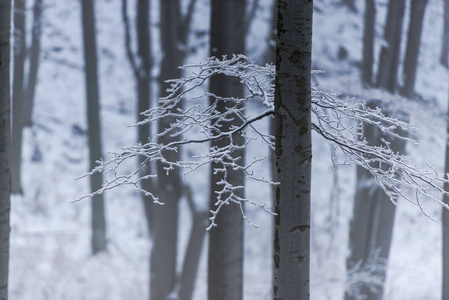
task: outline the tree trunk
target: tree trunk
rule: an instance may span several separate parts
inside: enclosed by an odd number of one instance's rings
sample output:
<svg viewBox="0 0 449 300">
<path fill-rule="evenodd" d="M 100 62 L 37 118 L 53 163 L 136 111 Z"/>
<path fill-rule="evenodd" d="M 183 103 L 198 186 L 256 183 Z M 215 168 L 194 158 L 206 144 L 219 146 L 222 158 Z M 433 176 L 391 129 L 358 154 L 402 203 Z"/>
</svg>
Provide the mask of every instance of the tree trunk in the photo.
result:
<svg viewBox="0 0 449 300">
<path fill-rule="evenodd" d="M 150 31 L 150 0 L 139 0 L 137 3 L 137 19 L 136 26 L 138 45 L 138 56 L 141 63 L 138 67 L 136 79 L 137 81 L 138 107 L 138 115 L 137 117 L 139 122 L 146 118 L 140 113 L 149 109 L 151 105 L 150 101 L 151 91 L 151 74 L 152 64 L 150 42 L 151 38 Z M 142 194 L 142 201 L 143 201 L 148 228 L 151 237 L 153 234 L 153 204 L 151 198 Z M 144 125 L 138 126 L 138 141 L 144 144 L 149 142 L 151 132 L 150 123 Z M 152 179 L 148 179 L 142 182 L 142 189 L 152 191 L 153 189 Z M 141 177 L 150 174 L 151 170 L 151 164 L 147 163 L 141 171 Z M 139 163 L 142 164 L 146 158 L 140 156 Z"/>
<path fill-rule="evenodd" d="M 14 0 L 14 39 L 13 58 L 14 62 L 12 101 L 13 108 L 12 133 L 12 158 L 11 165 L 12 187 L 12 193 L 17 193 L 22 194 L 21 177 L 21 165 L 22 143 L 23 120 L 24 116 L 23 112 L 24 104 L 24 67 L 26 56 L 26 40 L 25 17 L 25 0 Z"/>
<path fill-rule="evenodd" d="M 444 25 L 443 29 L 442 46 L 440 61 L 446 68 L 449 67 L 448 59 L 449 51 L 449 0 L 444 0 Z"/>
<path fill-rule="evenodd" d="M 24 126 L 32 126 L 32 114 L 34 103 L 35 89 L 36 89 L 38 70 L 39 65 L 40 47 L 40 41 L 42 26 L 41 16 L 42 12 L 42 7 L 43 5 L 42 0 L 35 0 L 33 11 L 32 41 L 31 46 L 30 52 L 29 67 L 29 71 L 26 89 L 26 95 L 24 111 Z"/>
<path fill-rule="evenodd" d="M 311 57 L 313 1 L 307 0 L 278 0 L 277 46 L 276 53 L 275 106 L 275 120 L 276 158 L 277 178 L 280 183 L 276 190 L 274 254 L 274 299 L 293 300 L 310 300 L 310 201 L 312 146 L 311 141 Z"/>
<path fill-rule="evenodd" d="M 449 244 L 449 211 L 443 208 L 442 213 L 442 300 L 448 300 L 449 298 Z M 447 138 L 445 160 L 445 173 L 448 177 L 449 169 L 449 122 L 447 128 Z M 446 195 L 444 195 L 443 200 L 445 204 L 449 204 L 449 197 Z M 445 181 L 444 187 L 445 191 L 449 191 L 449 183 Z M 449 117 L 449 106 L 447 114 Z"/>
<path fill-rule="evenodd" d="M 350 235 L 349 240 L 350 254 L 347 260 L 347 268 L 350 269 L 359 262 L 363 265 L 369 261 L 379 250 L 378 258 L 385 262 L 385 267 L 388 260 L 393 228 L 396 207 L 380 187 L 378 187 L 371 175 L 366 169 L 357 166 L 356 171 L 357 182 L 352 219 L 350 225 Z M 404 153 L 406 143 L 402 140 L 395 139 L 387 135 L 383 135 L 380 130 L 370 125 L 364 125 L 364 133 L 370 144 L 380 145 L 382 139 L 389 141 L 391 149 L 396 153 Z M 364 285 L 360 291 L 360 294 L 366 297 L 365 300 L 378 300 L 382 299 L 383 287 L 377 287 L 377 290 L 372 287 Z M 381 101 L 372 101 L 367 105 L 372 108 L 381 107 Z M 345 296 L 345 300 L 355 300 L 359 298 L 346 292 Z M 385 280 L 386 270 L 385 269 L 378 274 L 374 274 Z M 403 131 L 398 133 L 403 136 Z M 381 111 L 387 111 L 385 108 Z"/>
<path fill-rule="evenodd" d="M 158 195 L 164 205 L 157 207 L 157 213 L 154 214 L 154 234 L 153 247 L 151 255 L 150 286 L 150 299 L 154 300 L 165 299 L 175 287 L 176 273 L 177 249 L 178 227 L 178 205 L 182 192 L 181 178 L 179 170 L 175 169 L 167 176 L 163 165 L 159 162 L 157 163 L 158 183 Z M 180 78 L 182 73 L 178 66 L 182 65 L 185 55 L 179 50 L 180 4 L 179 0 L 161 0 L 160 5 L 161 25 L 160 23 L 161 37 L 161 44 L 163 55 L 159 85 L 160 87 L 159 95 L 164 96 L 169 85 L 163 81 L 169 79 Z M 171 123 L 175 123 L 175 118 L 164 118 L 159 121 L 158 128 L 160 132 L 169 127 Z M 173 161 L 177 161 L 181 158 L 179 152 L 172 151 L 166 154 L 167 160 Z M 165 144 L 180 138 L 178 137 L 165 136 L 159 138 L 159 143 Z"/>
<path fill-rule="evenodd" d="M 218 226 L 210 230 L 208 268 L 208 300 L 238 300 L 243 298 L 243 254 L 244 250 L 243 237 L 243 220 L 240 207 L 234 204 L 222 207 L 216 219 Z M 244 32 L 246 0 L 211 0 L 211 23 L 210 42 L 211 56 L 219 57 L 245 52 L 245 39 Z M 239 80 L 233 79 L 223 76 L 213 76 L 210 81 L 209 89 L 211 93 L 224 97 L 231 97 L 240 98 L 244 96 L 244 89 Z M 223 173 L 213 171 L 223 166 L 219 163 L 212 163 L 210 173 L 210 210 L 216 210 L 217 195 L 215 192 L 223 188 L 217 184 L 223 179 Z M 242 170 L 235 171 L 228 167 L 227 174 L 227 181 L 234 186 L 244 186 L 244 175 Z M 235 118 L 233 122 L 221 122 L 223 132 L 229 131 L 232 125 L 237 126 L 241 124 L 240 118 L 234 115 L 229 118 Z M 216 110 L 220 113 L 224 113 L 230 105 L 235 104 L 224 101 L 219 101 Z M 227 138 L 210 143 L 210 147 L 222 147 L 230 142 Z M 237 133 L 233 138 L 234 143 L 238 145 L 244 145 L 244 137 Z M 232 157 L 240 156 L 244 162 L 244 150 L 233 151 Z M 244 191 L 240 190 L 238 196 L 244 198 Z M 210 98 L 211 104 L 215 101 L 215 98 Z"/>
<path fill-rule="evenodd" d="M 374 0 L 365 0 L 365 6 L 364 33 L 363 37 L 362 70 L 361 68 L 362 82 L 370 86 L 372 84 L 372 79 L 374 59 L 374 48 L 375 26 L 375 17 L 376 13 Z"/>
<path fill-rule="evenodd" d="M 399 65 L 399 60 L 403 20 L 405 8 L 405 0 L 390 0 L 388 6 L 388 11 L 386 23 L 384 30 L 384 38 L 386 45 L 382 46 L 380 54 L 379 65 L 377 77 L 377 86 L 386 89 L 391 93 L 395 93 L 397 82 L 397 77 Z"/>
<path fill-rule="evenodd" d="M 100 112 L 99 93 L 98 70 L 94 9 L 94 4 L 93 0 L 82 0 L 82 13 L 83 35 L 84 48 L 85 72 L 87 118 L 88 126 L 88 138 L 90 162 L 90 170 L 96 167 L 96 161 L 102 157 L 102 149 L 100 123 Z M 106 241 L 106 225 L 104 203 L 103 194 L 98 194 L 92 197 L 92 252 L 95 254 L 107 250 Z M 102 173 L 98 172 L 90 176 L 90 186 L 92 192 L 99 190 L 102 185 Z"/>
<path fill-rule="evenodd" d="M 10 204 L 11 182 L 10 155 L 11 146 L 10 99 L 10 42 L 11 0 L 0 0 L 0 300 L 8 300 L 9 247 L 10 225 Z"/>
<path fill-rule="evenodd" d="M 414 91 L 414 87 L 415 83 L 418 60 L 419 51 L 422 29 L 425 10 L 427 4 L 427 0 L 412 0 L 411 4 L 410 15 L 410 20 L 408 32 L 406 51 L 403 67 L 403 75 L 404 85 L 401 90 L 401 94 L 405 97 L 412 98 Z"/>
</svg>

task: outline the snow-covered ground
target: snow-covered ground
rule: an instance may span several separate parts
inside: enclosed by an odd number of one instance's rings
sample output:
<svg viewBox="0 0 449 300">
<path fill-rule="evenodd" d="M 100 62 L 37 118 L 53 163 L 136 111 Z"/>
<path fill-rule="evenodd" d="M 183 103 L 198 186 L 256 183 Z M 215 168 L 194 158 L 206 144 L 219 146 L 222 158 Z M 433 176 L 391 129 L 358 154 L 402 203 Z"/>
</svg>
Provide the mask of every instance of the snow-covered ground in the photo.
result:
<svg viewBox="0 0 449 300">
<path fill-rule="evenodd" d="M 106 192 L 106 204 L 109 247 L 108 253 L 92 257 L 90 250 L 90 201 L 72 202 L 88 192 L 88 179 L 74 180 L 88 171 L 87 137 L 81 132 L 86 128 L 80 6 L 79 1 L 46 0 L 42 41 L 43 53 L 40 66 L 35 109 L 33 113 L 34 127 L 25 131 L 22 176 L 25 194 L 12 199 L 10 283 L 11 299 L 23 300 L 102 299 L 147 299 L 150 245 L 139 195 L 125 188 Z M 330 159 L 331 147 L 320 137 L 314 136 L 312 199 L 313 218 L 312 235 L 312 299 L 341 299 L 343 294 L 349 223 L 354 189 L 354 168 L 340 166 L 335 179 Z M 441 284 L 441 225 L 425 217 L 416 206 L 401 200 L 397 212 L 385 294 L 387 300 L 410 299 L 418 300 L 439 299 Z M 104 153 L 134 143 L 137 129 L 126 126 L 135 123 L 136 105 L 133 76 L 125 55 L 119 0 L 97 0 L 96 4 L 103 136 Z M 314 68 L 325 70 L 325 74 L 315 77 L 322 87 L 353 95 L 385 97 L 380 91 L 362 91 L 357 63 L 361 58 L 361 41 L 363 25 L 363 1 L 356 1 L 360 12 L 355 14 L 337 4 L 340 0 L 315 0 L 313 56 Z M 439 65 L 442 22 L 442 1 L 430 0 L 426 13 L 416 90 L 438 112 L 444 112 L 447 106 L 448 80 L 447 71 Z M 271 299 L 271 216 L 261 210 L 248 206 L 248 217 L 260 226 L 259 231 L 247 224 L 245 230 L 245 300 Z M 415 135 L 421 145 L 408 147 L 407 151 L 419 163 L 428 162 L 442 171 L 444 160 L 445 124 L 427 104 L 410 104 L 411 121 L 417 128 Z M 262 0 L 247 46 L 249 55 L 261 55 L 267 33 L 270 10 L 269 0 Z M 177 262 L 181 263 L 190 225 L 188 207 L 183 200 L 181 204 L 180 254 Z M 200 203 L 206 204 L 207 174 L 202 173 L 186 179 L 194 186 L 195 198 Z M 262 203 L 270 203 L 270 187 L 248 181 L 247 196 Z M 208 27 L 208 0 L 199 0 L 193 26 L 202 31 Z M 206 299 L 206 249 L 204 249 L 194 299 Z M 385 17 L 386 0 L 378 2 L 376 54 L 380 45 Z M 193 36 L 192 43 L 201 45 L 188 61 L 197 62 L 207 55 L 207 39 Z M 267 148 L 254 146 L 248 150 L 248 157 L 266 155 Z M 429 214 L 438 219 L 442 210 L 430 202 L 426 207 Z M 331 203 L 332 182 L 337 182 L 340 192 Z M 339 60 L 337 56 L 340 46 L 348 51 L 347 59 Z M 154 25 L 153 50 L 158 52 L 157 29 Z M 157 2 L 152 7 L 153 24 L 157 24 Z M 255 170 L 262 176 L 268 176 L 268 166 Z M 126 168 L 132 169 L 135 163 L 130 161 Z M 134 3 L 129 13 L 134 16 Z M 408 17 L 403 30 L 408 28 Z"/>
</svg>

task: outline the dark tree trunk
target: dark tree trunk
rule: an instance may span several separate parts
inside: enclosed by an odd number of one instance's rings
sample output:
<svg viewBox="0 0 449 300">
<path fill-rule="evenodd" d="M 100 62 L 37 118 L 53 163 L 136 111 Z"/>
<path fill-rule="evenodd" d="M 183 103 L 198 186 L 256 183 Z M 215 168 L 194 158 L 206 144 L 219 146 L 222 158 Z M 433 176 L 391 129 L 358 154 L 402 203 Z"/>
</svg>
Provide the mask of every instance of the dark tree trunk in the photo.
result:
<svg viewBox="0 0 449 300">
<path fill-rule="evenodd" d="M 34 99 L 38 73 L 40 50 L 40 41 L 42 26 L 41 16 L 42 12 L 42 7 L 43 5 L 42 0 L 35 0 L 33 11 L 32 41 L 31 46 L 30 52 L 29 67 L 29 71 L 26 89 L 26 95 L 24 111 L 24 126 L 32 126 L 32 114 L 34 103 Z"/>
<path fill-rule="evenodd" d="M 11 129 L 10 116 L 11 112 L 10 105 L 10 42 L 11 0 L 0 0 L 0 300 L 8 300 L 9 247 L 10 225 L 10 205 L 11 183 L 10 155 L 11 145 Z"/>
<path fill-rule="evenodd" d="M 384 39 L 387 44 L 381 48 L 377 78 L 377 86 L 386 89 L 391 93 L 395 92 L 397 84 L 397 79 L 399 64 L 400 47 L 401 43 L 402 30 L 405 7 L 405 0 L 390 0 L 388 6 L 388 10 L 386 24 L 384 30 Z"/>
<path fill-rule="evenodd" d="M 385 261 L 385 267 L 388 260 L 392 235 L 396 206 L 390 200 L 381 188 L 377 186 L 371 174 L 365 168 L 357 167 L 357 182 L 352 219 L 350 225 L 350 233 L 349 242 L 350 254 L 347 260 L 347 268 L 349 269 L 359 262 L 366 263 L 379 251 L 378 258 Z M 379 129 L 369 125 L 365 125 L 363 130 L 366 137 L 370 144 L 377 145 L 382 144 L 381 139 L 389 141 L 391 149 L 396 153 L 405 153 L 405 142 L 383 134 Z M 364 295 L 366 300 L 378 300 L 382 299 L 383 291 L 383 286 L 374 291 L 371 286 L 363 286 L 359 294 Z M 367 104 L 372 108 L 381 107 L 381 102 L 377 101 L 373 101 Z M 346 292 L 344 300 L 353 300 L 360 299 Z M 385 280 L 386 270 L 384 270 L 377 275 Z M 402 135 L 405 132 L 398 132 Z M 387 111 L 385 108 L 381 111 Z"/>
<path fill-rule="evenodd" d="M 158 196 L 165 204 L 156 208 L 158 213 L 154 213 L 154 232 L 153 247 L 151 255 L 150 286 L 150 299 L 154 300 L 165 299 L 170 292 L 174 289 L 176 277 L 177 246 L 178 230 L 178 205 L 182 191 L 181 179 L 179 170 L 172 170 L 167 177 L 166 171 L 161 163 L 157 163 L 158 181 Z M 169 79 L 180 78 L 182 73 L 178 66 L 182 65 L 185 54 L 181 52 L 179 48 L 180 40 L 180 4 L 179 0 L 160 0 L 160 16 L 161 44 L 163 55 L 161 66 L 161 72 L 159 81 L 160 87 L 159 95 L 164 96 L 169 85 L 163 81 Z M 158 130 L 162 131 L 169 127 L 171 123 L 175 122 L 174 118 L 164 118 L 159 121 Z M 176 161 L 180 159 L 179 152 L 172 152 L 166 154 L 167 160 Z M 180 137 L 164 136 L 159 138 L 159 143 L 166 144 Z"/>
<path fill-rule="evenodd" d="M 442 300 L 448 300 L 449 298 L 449 244 L 449 211 L 443 208 L 442 215 Z M 449 122 L 447 128 L 447 133 L 445 161 L 445 174 L 449 174 Z M 445 204 L 449 204 L 449 197 L 446 195 L 444 195 L 443 200 Z M 445 182 L 444 187 L 444 191 L 449 191 L 449 183 Z M 447 116 L 449 117 L 449 106 L 448 108 Z"/>
<path fill-rule="evenodd" d="M 374 59 L 374 48 L 375 26 L 375 17 L 376 13 L 374 0 L 365 0 L 365 10 L 364 27 L 363 42 L 362 65 L 361 74 L 362 72 L 362 82 L 368 85 L 372 85 L 372 79 Z"/>
<path fill-rule="evenodd" d="M 239 205 L 232 204 L 222 207 L 216 219 L 217 226 L 210 231 L 208 269 L 208 300 L 240 300 L 243 296 L 243 220 Z M 245 53 L 245 38 L 244 33 L 246 0 L 211 0 L 211 23 L 210 42 L 211 56 L 219 57 L 232 54 Z M 244 89 L 238 80 L 228 78 L 224 76 L 214 76 L 210 81 L 209 89 L 211 93 L 224 97 L 243 97 Z M 213 169 L 223 167 L 218 163 L 213 163 L 211 167 L 210 198 L 210 210 L 216 210 L 217 195 L 215 192 L 222 189 L 217 183 L 224 178 L 221 172 L 215 173 Z M 227 180 L 234 186 L 244 186 L 244 175 L 242 170 L 237 171 L 229 168 Z M 219 101 L 216 110 L 223 114 L 231 103 L 224 101 Z M 222 131 L 229 131 L 231 125 L 239 125 L 240 119 L 236 115 L 233 124 L 229 122 L 223 123 Z M 230 142 L 226 139 L 211 142 L 211 147 L 221 147 Z M 238 134 L 233 136 L 234 144 L 243 145 L 244 137 Z M 237 150 L 231 155 L 244 157 L 244 150 Z M 238 196 L 244 197 L 244 192 L 240 191 Z"/>
<path fill-rule="evenodd" d="M 410 15 L 410 20 L 407 39 L 406 52 L 403 67 L 403 75 L 404 85 L 401 90 L 402 95 L 408 98 L 412 98 L 414 92 L 414 88 L 417 68 L 420 43 L 422 31 L 423 22 L 427 0 L 412 0 L 411 4 Z"/>
<path fill-rule="evenodd" d="M 446 68 L 449 66 L 448 62 L 449 48 L 449 0 L 444 0 L 444 23 L 442 41 L 442 47 L 440 61 Z"/>
<path fill-rule="evenodd" d="M 98 78 L 98 67 L 96 43 L 95 18 L 94 15 L 94 0 L 82 0 L 82 14 L 83 36 L 84 48 L 85 70 L 86 99 L 88 130 L 88 139 L 90 162 L 91 170 L 97 166 L 96 161 L 102 157 L 102 149 L 100 123 L 99 83 Z M 92 197 L 92 251 L 94 255 L 107 249 L 105 212 L 103 194 L 98 194 Z M 90 176 L 90 186 L 92 192 L 99 190 L 102 185 L 102 173 L 98 172 Z"/>
<path fill-rule="evenodd" d="M 276 160 L 277 178 L 280 184 L 276 189 L 274 256 L 274 299 L 293 300 L 310 300 L 310 201 L 312 146 L 311 141 L 311 60 L 313 0 L 278 0 L 277 42 L 276 55 L 275 104 L 275 118 Z"/>
<path fill-rule="evenodd" d="M 25 0 L 14 0 L 14 37 L 13 58 L 14 62 L 12 100 L 13 110 L 12 131 L 12 159 L 11 164 L 12 186 L 12 193 L 22 193 L 21 178 L 21 164 L 22 144 L 23 120 L 24 116 L 23 112 L 24 104 L 24 67 L 26 56 L 26 40 L 25 17 Z"/>
</svg>

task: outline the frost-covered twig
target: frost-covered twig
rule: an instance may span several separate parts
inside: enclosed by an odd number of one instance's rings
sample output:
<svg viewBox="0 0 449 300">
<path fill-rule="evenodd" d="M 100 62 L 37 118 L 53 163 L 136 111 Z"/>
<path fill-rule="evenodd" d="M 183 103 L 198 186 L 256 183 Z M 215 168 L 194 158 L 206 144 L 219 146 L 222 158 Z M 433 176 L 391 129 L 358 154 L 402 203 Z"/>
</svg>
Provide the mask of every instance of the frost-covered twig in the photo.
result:
<svg viewBox="0 0 449 300">
<path fill-rule="evenodd" d="M 124 148 L 122 153 L 107 161 L 100 161 L 98 166 L 90 174 L 97 172 L 113 173 L 113 179 L 105 183 L 97 193 L 122 185 L 131 185 L 152 198 L 157 203 L 162 203 L 152 192 L 144 190 L 137 184 L 142 180 L 155 174 L 139 178 L 139 169 L 134 170 L 131 174 L 119 174 L 119 168 L 128 158 L 139 157 L 145 158 L 139 168 L 151 161 L 161 161 L 167 174 L 175 168 L 183 168 L 185 176 L 204 166 L 215 163 L 215 173 L 223 173 L 223 179 L 219 182 L 220 190 L 216 191 L 217 196 L 216 209 L 212 211 L 210 228 L 214 226 L 216 217 L 223 205 L 250 203 L 269 211 L 265 206 L 248 199 L 237 196 L 236 191 L 243 189 L 243 186 L 233 186 L 227 179 L 227 170 L 242 170 L 249 179 L 275 184 L 270 178 L 258 178 L 251 170 L 253 166 L 261 162 L 264 158 L 254 158 L 244 162 L 242 157 L 232 155 L 236 152 L 258 139 L 274 150 L 273 137 L 268 133 L 256 129 L 255 124 L 261 120 L 275 114 L 274 101 L 274 87 L 275 69 L 273 65 L 258 66 L 250 59 L 242 55 L 235 55 L 229 59 L 207 58 L 204 63 L 182 66 L 189 75 L 183 78 L 167 81 L 171 84 L 167 96 L 159 100 L 159 106 L 143 112 L 146 119 L 136 125 L 156 122 L 167 117 L 176 120 L 163 131 L 155 135 L 150 142 Z M 371 173 L 375 181 L 395 204 L 400 196 L 420 206 L 421 197 L 429 198 L 444 207 L 448 208 L 436 194 L 448 194 L 442 187 L 447 180 L 438 176 L 433 168 L 422 169 L 415 165 L 411 159 L 391 150 L 388 141 L 383 140 L 382 145 L 372 145 L 366 140 L 362 129 L 364 124 L 369 124 L 379 129 L 386 135 L 409 142 L 417 143 L 411 139 L 400 134 L 401 130 L 414 129 L 409 124 L 384 114 L 379 108 L 369 108 L 366 103 L 350 99 L 340 99 L 338 94 L 324 91 L 317 87 L 312 87 L 312 111 L 314 118 L 312 129 L 329 141 L 335 143 L 344 155 L 344 163 L 360 165 Z M 237 77 L 246 88 L 248 94 L 243 98 L 225 97 L 206 92 L 203 86 L 212 76 L 224 76 Z M 217 139 L 224 139 L 228 142 L 222 147 L 211 147 L 206 151 L 180 161 L 169 161 L 167 154 L 173 151 L 179 151 L 181 146 L 193 144 L 206 144 Z M 254 116 L 244 110 L 245 104 L 251 101 L 259 101 L 265 109 Z M 174 136 L 185 137 L 165 144 L 158 141 L 164 136 Z M 226 110 L 220 113 L 216 107 L 220 101 L 226 101 Z M 235 134 L 241 134 L 246 138 L 243 143 L 234 142 Z M 233 118 L 240 118 L 239 126 L 234 126 Z M 334 159 L 338 156 L 333 155 L 334 163 L 339 163 Z"/>
</svg>

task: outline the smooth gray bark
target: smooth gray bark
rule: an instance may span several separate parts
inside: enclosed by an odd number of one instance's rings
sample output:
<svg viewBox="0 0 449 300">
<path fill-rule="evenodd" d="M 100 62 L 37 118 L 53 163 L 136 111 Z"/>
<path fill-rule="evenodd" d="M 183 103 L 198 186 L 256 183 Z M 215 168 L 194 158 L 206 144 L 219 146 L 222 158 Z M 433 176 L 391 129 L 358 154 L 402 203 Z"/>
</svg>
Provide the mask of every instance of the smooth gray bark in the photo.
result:
<svg viewBox="0 0 449 300">
<path fill-rule="evenodd" d="M 442 47 L 440 60 L 441 64 L 448 68 L 449 64 L 448 62 L 449 48 L 449 0 L 444 0 L 444 21 L 443 26 Z"/>
<path fill-rule="evenodd" d="M 388 6 L 388 10 L 386 24 L 384 30 L 384 38 L 386 45 L 382 46 L 380 54 L 379 65 L 377 77 L 377 86 L 386 89 L 391 93 L 395 92 L 397 84 L 397 78 L 399 66 L 399 60 L 402 30 L 405 7 L 405 0 L 390 0 Z"/>
<path fill-rule="evenodd" d="M 216 219 L 217 226 L 210 231 L 209 244 L 208 273 L 208 300 L 238 300 L 243 298 L 243 260 L 244 256 L 243 237 L 243 220 L 239 205 L 232 204 L 222 207 Z M 245 36 L 244 32 L 246 0 L 211 0 L 210 56 L 220 57 L 245 52 Z M 233 79 L 223 76 L 215 76 L 210 79 L 209 92 L 222 97 L 232 97 L 239 98 L 243 97 L 244 90 L 243 86 L 237 79 Z M 212 163 L 210 173 L 210 210 L 216 210 L 217 195 L 216 191 L 223 189 L 217 183 L 223 179 L 223 174 L 213 169 L 222 167 L 220 163 Z M 234 186 L 244 186 L 244 175 L 242 170 L 235 171 L 228 167 L 228 174 L 227 181 Z M 241 124 L 240 118 L 234 115 L 234 122 L 221 122 L 223 132 L 229 131 L 232 125 L 237 126 Z M 224 113 L 233 102 L 219 101 L 216 110 L 220 113 Z M 222 147 L 230 142 L 227 138 L 210 143 L 210 147 Z M 238 145 L 244 145 L 244 137 L 237 133 L 233 138 L 234 143 Z M 237 150 L 232 153 L 233 157 L 240 156 L 244 162 L 244 150 Z M 238 197 L 244 197 L 244 190 L 239 190 Z M 216 99 L 210 98 L 211 105 Z"/>
<path fill-rule="evenodd" d="M 350 225 L 350 231 L 349 242 L 350 254 L 347 260 L 347 268 L 349 269 L 359 262 L 363 265 L 372 258 L 378 250 L 378 258 L 384 261 L 385 265 L 388 261 L 393 229 L 396 206 L 391 202 L 389 198 L 382 189 L 378 187 L 369 171 L 361 167 L 357 166 L 356 171 L 357 184 L 354 202 L 353 215 Z M 404 153 L 406 143 L 402 140 L 395 139 L 390 136 L 385 135 L 377 128 L 370 125 L 364 125 L 364 134 L 368 141 L 373 145 L 381 145 L 381 138 L 390 142 L 391 149 L 395 152 Z M 368 300 L 378 300 L 382 299 L 383 291 L 383 286 L 373 291 L 373 287 L 363 286 L 360 292 Z M 379 101 L 371 101 L 367 105 L 372 108 L 381 107 L 382 103 Z M 353 300 L 360 299 L 346 292 L 344 300 Z M 384 280 L 386 275 L 386 269 L 376 275 Z M 389 111 L 385 107 L 381 111 Z M 404 132 L 397 132 L 403 136 Z"/>
<path fill-rule="evenodd" d="M 98 75 L 98 66 L 96 40 L 94 5 L 94 0 L 82 0 L 82 15 L 83 37 L 85 68 L 86 101 L 88 129 L 88 139 L 90 163 L 90 169 L 94 169 L 97 166 L 96 161 L 102 157 L 102 150 L 100 120 L 99 86 Z M 98 194 L 92 197 L 91 206 L 92 204 L 92 237 L 91 242 L 93 255 L 107 250 L 106 227 L 105 212 L 103 194 Z M 102 185 L 102 172 L 97 172 L 90 176 L 90 187 L 92 192 L 99 190 Z"/>
<path fill-rule="evenodd" d="M 427 0 L 412 0 L 411 4 L 410 15 L 410 19 L 407 38 L 406 52 L 403 67 L 403 76 L 404 84 L 401 90 L 401 95 L 411 99 L 414 93 L 414 88 L 418 63 L 418 59 L 423 23 Z"/>
<path fill-rule="evenodd" d="M 449 298 L 449 244 L 449 211 L 443 208 L 442 211 L 442 300 L 448 300 Z M 448 122 L 447 129 L 446 151 L 445 156 L 445 174 L 449 174 L 449 124 Z M 443 195 L 443 200 L 445 204 L 449 204 L 449 198 L 447 195 Z M 449 191 L 449 183 L 445 182 L 444 187 L 445 191 Z M 447 114 L 449 117 L 449 106 Z"/>
<path fill-rule="evenodd" d="M 8 300 L 8 294 L 9 253 L 10 217 L 11 172 L 10 165 L 11 136 L 11 129 L 10 116 L 11 112 L 10 105 L 10 34 L 11 12 L 11 0 L 0 0 L 0 300 Z"/>
<path fill-rule="evenodd" d="M 365 7 L 364 26 L 362 58 L 361 75 L 363 83 L 368 85 L 372 85 L 372 79 L 374 60 L 374 48 L 375 26 L 375 17 L 376 13 L 375 4 L 374 0 L 365 0 Z"/>
<path fill-rule="evenodd" d="M 23 193 L 21 182 L 21 162 L 22 146 L 23 120 L 24 116 L 23 112 L 24 104 L 24 67 L 26 56 L 26 40 L 25 17 L 25 0 L 14 0 L 14 36 L 13 59 L 13 66 L 14 64 L 13 75 L 12 104 L 13 108 L 12 123 L 12 159 L 11 163 L 12 189 L 12 193 Z"/>
<path fill-rule="evenodd" d="M 150 0 L 145 0 L 137 1 L 137 10 L 136 22 L 137 42 L 138 46 L 137 57 L 132 52 L 130 29 L 127 13 L 127 0 L 122 0 L 122 17 L 125 29 L 125 46 L 128 59 L 131 65 L 136 82 L 137 98 L 137 118 L 138 122 L 142 121 L 146 118 L 140 113 L 149 109 L 151 105 L 151 71 L 153 64 L 150 43 L 151 39 L 150 28 Z M 142 193 L 141 195 L 144 207 L 145 216 L 147 221 L 147 226 L 151 239 L 153 236 L 153 205 L 151 197 L 146 196 Z M 138 142 L 144 144 L 148 142 L 150 137 L 151 129 L 150 123 L 138 126 Z M 140 155 L 138 163 L 142 166 L 140 172 L 140 176 L 145 176 L 149 174 L 151 170 L 151 166 L 150 162 L 146 162 L 144 157 Z M 154 192 L 154 185 L 152 179 L 148 179 L 141 182 L 142 188 L 145 190 Z"/>
<path fill-rule="evenodd" d="M 183 262 L 182 273 L 181 272 L 179 298 L 181 300 L 191 300 L 192 298 L 197 276 L 200 259 L 203 248 L 204 240 L 206 233 L 206 229 L 209 224 L 208 216 L 209 212 L 205 210 L 199 210 L 196 208 L 190 188 L 186 188 L 185 191 L 186 197 L 192 213 L 192 218 L 193 220 L 189 240 Z"/>
<path fill-rule="evenodd" d="M 313 1 L 307 0 L 277 0 L 278 10 L 276 60 L 275 99 L 275 114 L 276 164 L 277 178 L 280 184 L 276 189 L 274 255 L 274 299 L 281 300 L 310 300 L 310 201 L 312 152 L 311 135 L 311 60 Z"/>
<path fill-rule="evenodd" d="M 42 10 L 43 4 L 42 0 L 35 0 L 33 11 L 32 41 L 31 43 L 29 63 L 29 70 L 26 88 L 25 93 L 26 93 L 23 122 L 24 122 L 24 126 L 32 126 L 32 113 L 34 105 L 34 99 L 38 73 L 40 53 L 40 40 L 42 28 Z"/>
<path fill-rule="evenodd" d="M 150 262 L 150 299 L 153 300 L 165 299 L 175 287 L 176 277 L 177 242 L 178 236 L 178 205 L 182 192 L 181 178 L 179 170 L 175 169 L 167 176 L 163 165 L 157 162 L 158 186 L 158 196 L 165 204 L 157 208 L 157 213 L 154 213 L 154 236 Z M 179 0 L 160 0 L 160 14 L 161 46 L 163 54 L 163 58 L 161 64 L 161 73 L 159 79 L 159 95 L 164 96 L 169 85 L 163 81 L 169 79 L 180 78 L 182 73 L 178 66 L 182 65 L 184 58 L 184 53 L 180 52 L 179 44 L 180 17 L 181 17 Z M 162 131 L 169 127 L 170 123 L 175 122 L 174 118 L 164 118 L 159 121 L 158 130 Z M 171 161 L 176 161 L 180 160 L 179 151 L 166 153 L 166 158 Z M 158 142 L 166 144 L 174 140 L 179 139 L 179 137 L 164 136 L 159 138 Z"/>
</svg>

